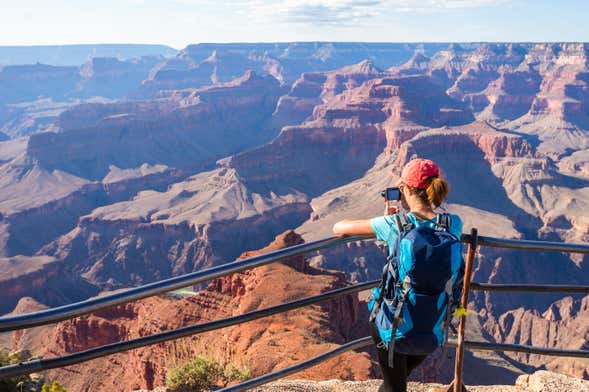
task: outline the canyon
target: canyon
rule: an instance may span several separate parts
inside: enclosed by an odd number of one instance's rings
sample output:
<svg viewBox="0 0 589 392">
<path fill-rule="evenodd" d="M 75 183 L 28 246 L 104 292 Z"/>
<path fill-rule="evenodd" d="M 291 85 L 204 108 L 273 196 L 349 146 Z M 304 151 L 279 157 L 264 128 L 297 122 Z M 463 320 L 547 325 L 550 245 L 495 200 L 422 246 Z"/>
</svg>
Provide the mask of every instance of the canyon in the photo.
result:
<svg viewBox="0 0 589 392">
<path fill-rule="evenodd" d="M 168 58 L 92 59 L 79 66 L 6 66 L 0 70 L 0 90 L 28 83 L 39 89 L 35 96 L 15 95 L 0 104 L 0 124 L 7 140 L 0 142 L 0 285 L 7 294 L 0 303 L 0 313 L 64 304 L 112 290 L 135 286 L 233 261 L 249 249 L 269 249 L 330 236 L 332 224 L 343 218 L 368 218 L 383 214 L 380 191 L 396 181 L 404 164 L 416 156 L 436 160 L 453 188 L 444 209 L 462 216 L 465 232 L 476 226 L 480 234 L 495 237 L 589 243 L 589 45 L 580 43 L 544 44 L 374 44 L 360 50 L 353 44 L 280 44 L 194 44 Z M 48 327 L 17 333 L 10 340 L 10 349 L 31 349 L 40 355 L 56 355 L 264 307 L 267 299 L 293 298 L 379 277 L 384 257 L 384 244 L 364 241 L 316 252 L 289 265 L 275 264 L 196 287 L 199 294 L 180 300 L 156 297 Z M 354 297 L 341 304 L 302 311 L 296 322 L 274 317 L 249 330 L 236 327 L 219 335 L 240 349 L 233 351 L 224 343 L 213 354 L 225 363 L 245 361 L 256 375 L 326 350 L 328 346 L 367 334 L 363 302 Z M 483 340 L 586 350 L 587 297 L 476 292 L 470 297 L 473 314 L 469 334 Z M 474 281 L 492 283 L 556 283 L 589 284 L 589 256 L 523 252 L 482 247 L 475 261 Z M 91 362 L 102 375 L 133 374 L 123 388 L 152 388 L 162 385 L 166 370 L 211 347 L 217 333 L 208 338 L 196 337 Z M 524 355 L 470 354 L 467 359 L 472 367 L 468 382 L 513 384 L 517 376 L 541 368 L 589 379 L 589 362 Z M 329 362 L 303 375 L 320 380 L 325 372 L 344 379 L 364 379 L 377 375 L 377 366 L 367 352 L 344 356 L 339 367 Z M 71 379 L 71 390 L 107 390 L 116 381 L 108 375 L 100 385 L 82 376 Z M 448 363 L 434 372 L 427 363 L 418 376 L 449 380 L 452 362 Z M 269 293 L 274 275 L 288 282 L 277 297 Z M 273 349 L 286 347 L 293 359 L 281 363 Z M 271 340 L 258 337 L 263 328 L 277 331 Z M 283 344 L 305 338 L 318 344 Z M 62 379 L 66 370 L 50 373 Z M 82 363 L 75 374 L 87 373 Z M 296 329 L 281 331 L 290 322 Z M 45 83 L 26 79 L 29 74 Z"/>
</svg>

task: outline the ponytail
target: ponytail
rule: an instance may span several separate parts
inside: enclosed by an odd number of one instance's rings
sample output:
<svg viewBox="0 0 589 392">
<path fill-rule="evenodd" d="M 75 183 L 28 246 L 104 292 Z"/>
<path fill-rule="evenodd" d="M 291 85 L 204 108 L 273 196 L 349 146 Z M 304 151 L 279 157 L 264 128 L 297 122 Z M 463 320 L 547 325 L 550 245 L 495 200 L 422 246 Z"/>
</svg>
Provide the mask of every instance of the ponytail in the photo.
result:
<svg viewBox="0 0 589 392">
<path fill-rule="evenodd" d="M 440 206 L 442 202 L 446 199 L 450 189 L 450 186 L 447 181 L 437 176 L 431 178 L 431 180 L 425 191 L 427 197 L 427 201 L 436 208 Z"/>
</svg>

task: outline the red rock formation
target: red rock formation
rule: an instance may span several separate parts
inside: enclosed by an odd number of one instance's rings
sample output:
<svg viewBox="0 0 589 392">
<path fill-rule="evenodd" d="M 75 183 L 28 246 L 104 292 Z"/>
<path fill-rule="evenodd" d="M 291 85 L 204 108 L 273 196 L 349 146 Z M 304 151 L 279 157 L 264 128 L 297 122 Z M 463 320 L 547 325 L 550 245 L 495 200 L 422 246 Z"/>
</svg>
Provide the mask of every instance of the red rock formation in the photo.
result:
<svg viewBox="0 0 589 392">
<path fill-rule="evenodd" d="M 0 313 L 6 313 L 14 308 L 19 299 L 28 295 L 32 291 L 47 286 L 48 280 L 53 279 L 62 272 L 62 264 L 54 258 L 46 256 L 33 257 L 27 258 L 28 257 L 16 256 L 18 257 L 0 259 L 0 290 L 3 294 L 0 306 Z"/>
<path fill-rule="evenodd" d="M 423 74 L 431 76 L 432 80 L 446 88 L 450 96 L 466 102 L 479 118 L 501 124 L 507 121 L 513 121 L 509 128 L 539 136 L 542 143 L 539 151 L 561 154 L 568 148 L 574 150 L 587 148 L 589 141 L 585 133 L 579 130 L 589 127 L 589 118 L 587 114 L 588 91 L 586 78 L 588 45 L 581 43 L 565 44 L 491 44 L 472 48 L 456 45 L 439 52 L 430 59 L 418 57 L 399 67 L 391 68 L 392 73 L 405 74 Z"/>
<path fill-rule="evenodd" d="M 354 295 L 242 325 L 114 355 L 64 369 L 51 371 L 49 376 L 60 381 L 71 391 L 92 390 L 108 390 L 116 386 L 117 390 L 126 391 L 135 388 L 151 388 L 163 384 L 167 368 L 183 363 L 196 355 L 206 355 L 225 363 L 249 368 L 253 376 L 284 367 L 325 351 L 337 344 L 366 333 L 364 305 L 360 304 Z M 148 299 L 132 304 L 124 305 L 45 328 L 45 334 L 36 338 L 45 340 L 42 354 L 55 355 L 79 350 L 124 339 L 130 339 L 162 331 L 251 311 L 339 287 L 345 284 L 344 274 L 316 269 L 307 265 L 301 256 L 215 280 L 204 291 L 180 301 L 158 297 Z M 366 353 L 349 353 L 296 375 L 297 378 L 323 379 L 329 377 L 349 379 L 364 379 L 374 376 L 375 367 Z M 276 241 L 260 251 L 243 253 L 245 257 L 300 243 L 301 237 L 291 231 L 278 236 Z M 27 342 L 26 334 L 18 341 Z"/>
<path fill-rule="evenodd" d="M 399 153 L 399 166 L 404 165 L 413 155 L 424 156 L 435 154 L 448 153 L 460 155 L 467 154 L 481 154 L 492 164 L 504 158 L 519 158 L 532 156 L 532 147 L 526 140 L 519 136 L 503 132 L 483 122 L 476 122 L 460 127 L 444 127 L 423 132 L 401 146 Z"/>
<path fill-rule="evenodd" d="M 333 71 L 322 73 L 303 73 L 299 79 L 294 82 L 289 93 L 281 97 L 276 107 L 275 116 L 277 122 L 282 126 L 300 124 L 309 118 L 313 113 L 314 108 L 319 105 L 326 102 L 346 90 L 357 87 L 366 81 L 385 74 L 369 61 L 362 62 Z"/>
</svg>

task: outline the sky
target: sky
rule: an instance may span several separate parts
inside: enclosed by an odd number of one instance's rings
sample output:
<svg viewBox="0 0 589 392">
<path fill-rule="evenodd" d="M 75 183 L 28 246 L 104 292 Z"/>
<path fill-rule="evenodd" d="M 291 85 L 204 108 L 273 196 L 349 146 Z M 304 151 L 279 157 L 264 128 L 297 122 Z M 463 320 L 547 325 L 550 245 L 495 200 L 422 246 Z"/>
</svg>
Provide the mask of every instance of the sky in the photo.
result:
<svg viewBox="0 0 589 392">
<path fill-rule="evenodd" d="M 236 0 L 230 1 L 184 0 L 0 0 L 0 45 L 38 45 L 104 43 L 142 43 L 165 44 L 180 50 L 191 43 L 216 42 L 362 41 L 367 42 L 471 42 L 490 41 L 515 42 L 578 41 L 589 42 L 589 0 L 323 0 Z"/>
</svg>

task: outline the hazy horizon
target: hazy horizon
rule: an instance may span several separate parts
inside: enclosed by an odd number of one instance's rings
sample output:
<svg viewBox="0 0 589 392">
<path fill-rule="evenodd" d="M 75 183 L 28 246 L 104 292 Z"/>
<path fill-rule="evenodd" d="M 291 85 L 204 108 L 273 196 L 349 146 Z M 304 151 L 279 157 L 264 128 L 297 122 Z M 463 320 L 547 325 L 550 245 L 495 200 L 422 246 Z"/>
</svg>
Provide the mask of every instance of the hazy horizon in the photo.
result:
<svg viewBox="0 0 589 392">
<path fill-rule="evenodd" d="M 459 44 L 504 44 L 508 43 L 525 44 L 557 43 L 585 44 L 589 44 L 589 39 L 585 41 L 466 41 L 468 40 L 460 41 L 339 41 L 335 40 L 331 41 L 320 40 L 300 41 L 246 41 L 210 42 L 193 42 L 181 47 L 177 47 L 160 43 L 147 42 L 143 43 L 131 42 L 88 42 L 82 43 L 28 44 L 21 45 L 17 44 L 0 44 L 1 48 L 19 47 L 23 48 L 30 47 L 67 47 L 82 46 L 114 46 L 118 45 L 123 46 L 158 46 L 167 47 L 179 51 L 184 49 L 188 46 L 195 45 L 237 45 L 260 44 L 277 44 L 300 43 L 313 43 L 356 44 L 360 43 L 367 44 Z"/>
</svg>

